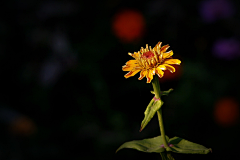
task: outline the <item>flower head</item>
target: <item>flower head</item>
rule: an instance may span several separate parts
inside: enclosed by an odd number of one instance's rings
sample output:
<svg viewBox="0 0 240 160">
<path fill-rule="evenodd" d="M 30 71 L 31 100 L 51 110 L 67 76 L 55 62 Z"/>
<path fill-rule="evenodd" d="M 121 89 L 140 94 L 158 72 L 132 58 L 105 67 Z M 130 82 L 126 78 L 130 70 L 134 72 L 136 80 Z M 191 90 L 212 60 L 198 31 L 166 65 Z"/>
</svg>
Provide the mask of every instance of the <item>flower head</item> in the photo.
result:
<svg viewBox="0 0 240 160">
<path fill-rule="evenodd" d="M 158 44 L 153 48 L 152 49 L 150 45 L 149 48 L 147 43 L 145 49 L 142 47 L 139 52 L 129 53 L 129 55 L 136 59 L 132 60 L 130 60 L 122 67 L 123 71 L 130 71 L 123 77 L 128 78 L 132 76 L 133 76 L 139 72 L 140 72 L 140 77 L 137 79 L 142 80 L 146 75 L 147 81 L 147 83 L 150 83 L 153 78 L 153 75 L 157 74 L 160 78 L 163 77 L 164 73 L 163 70 L 168 70 L 172 73 L 175 72 L 175 68 L 171 65 L 175 64 L 180 65 L 181 61 L 177 59 L 172 59 L 171 56 L 173 55 L 173 51 L 170 51 L 166 52 L 167 50 L 170 46 L 165 44 L 162 48 L 161 46 L 162 42 L 158 42 Z"/>
</svg>

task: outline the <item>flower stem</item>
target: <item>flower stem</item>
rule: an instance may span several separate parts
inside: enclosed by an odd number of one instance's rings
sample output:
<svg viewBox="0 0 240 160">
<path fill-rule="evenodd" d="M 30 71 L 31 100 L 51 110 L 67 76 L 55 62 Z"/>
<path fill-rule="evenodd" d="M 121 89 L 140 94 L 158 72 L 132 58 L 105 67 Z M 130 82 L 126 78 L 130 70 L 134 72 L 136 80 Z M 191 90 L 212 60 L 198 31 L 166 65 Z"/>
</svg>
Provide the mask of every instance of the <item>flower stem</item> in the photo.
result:
<svg viewBox="0 0 240 160">
<path fill-rule="evenodd" d="M 159 80 L 157 75 L 156 74 L 153 78 L 152 83 L 155 95 L 156 100 L 157 99 L 161 98 L 161 92 L 160 87 Z"/>
<path fill-rule="evenodd" d="M 165 148 L 169 148 L 168 145 L 166 138 L 164 127 L 163 122 L 162 116 L 162 112 L 161 108 L 157 111 L 159 123 L 161 135 L 163 139 L 163 143 Z"/>
<path fill-rule="evenodd" d="M 164 127 L 163 123 L 162 112 L 161 107 L 157 112 L 159 124 L 160 130 L 161 135 L 163 139 L 163 144 L 166 149 L 169 148 L 168 145 L 166 138 Z M 156 100 L 157 99 L 160 99 L 161 97 L 161 92 L 160 87 L 159 80 L 157 75 L 156 74 L 153 78 L 153 79 L 152 83 L 155 95 Z"/>
</svg>

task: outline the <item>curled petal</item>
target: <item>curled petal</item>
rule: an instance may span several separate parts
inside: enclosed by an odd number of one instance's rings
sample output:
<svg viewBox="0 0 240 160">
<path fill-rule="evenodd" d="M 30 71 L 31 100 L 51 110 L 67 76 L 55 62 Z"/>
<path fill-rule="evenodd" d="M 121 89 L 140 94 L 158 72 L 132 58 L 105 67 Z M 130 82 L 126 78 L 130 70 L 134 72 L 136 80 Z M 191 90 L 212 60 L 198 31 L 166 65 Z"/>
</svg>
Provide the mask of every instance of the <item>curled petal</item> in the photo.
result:
<svg viewBox="0 0 240 160">
<path fill-rule="evenodd" d="M 140 53 L 142 53 L 142 55 L 145 51 L 146 50 L 142 47 L 141 46 Z"/>
<path fill-rule="evenodd" d="M 164 61 L 163 64 L 175 64 L 179 65 L 181 62 L 180 60 L 176 59 L 168 59 Z"/>
<path fill-rule="evenodd" d="M 130 61 L 126 62 L 127 65 L 134 64 L 138 64 L 137 60 L 128 60 Z"/>
<path fill-rule="evenodd" d="M 141 56 L 140 53 L 141 52 L 134 52 L 133 57 L 137 59 L 138 58 Z"/>
<path fill-rule="evenodd" d="M 147 81 L 147 83 L 150 83 L 153 78 L 153 70 L 149 69 L 146 75 Z"/>
<path fill-rule="evenodd" d="M 162 42 L 158 42 L 158 44 L 153 48 L 153 52 L 154 50 L 155 52 L 159 57 L 160 53 L 160 50 Z"/>
<path fill-rule="evenodd" d="M 162 70 L 166 70 L 166 69 L 165 65 L 158 65 L 160 66 L 156 67 Z"/>
<path fill-rule="evenodd" d="M 167 51 L 167 50 L 170 46 L 168 45 L 164 45 L 161 49 L 160 51 L 163 53 Z"/>
<path fill-rule="evenodd" d="M 146 76 L 147 72 L 147 70 L 142 70 L 140 73 L 140 77 L 137 79 L 141 80 Z"/>
<path fill-rule="evenodd" d="M 161 67 L 157 67 L 156 69 L 156 73 L 161 79 L 163 77 L 164 73 L 160 68 Z"/>
<path fill-rule="evenodd" d="M 133 76 L 139 72 L 141 70 L 136 70 L 128 72 L 126 75 L 124 75 L 125 78 L 129 78 L 129 77 Z"/>
<path fill-rule="evenodd" d="M 171 51 L 164 53 L 163 54 L 163 59 L 169 58 L 173 55 L 173 51 L 171 49 Z"/>
<path fill-rule="evenodd" d="M 126 65 L 122 66 L 122 70 L 125 71 L 130 71 L 134 69 L 139 69 L 140 67 L 137 61 L 138 60 L 128 60 L 130 61 L 126 62 Z"/>
<path fill-rule="evenodd" d="M 162 42 L 158 42 L 154 48 L 155 49 L 159 46 L 160 49 L 161 47 Z"/>
<path fill-rule="evenodd" d="M 122 70 L 125 71 L 130 71 L 134 69 L 136 67 L 132 66 L 123 66 Z"/>
<path fill-rule="evenodd" d="M 152 70 L 152 74 L 155 75 L 156 71 L 156 68 L 153 68 Z"/>
<path fill-rule="evenodd" d="M 134 58 L 136 58 L 140 57 L 140 53 L 136 52 L 133 53 L 133 54 L 129 52 L 128 54 Z"/>
<path fill-rule="evenodd" d="M 175 68 L 173 66 L 166 64 L 163 65 L 166 67 L 167 71 L 168 69 L 171 73 L 175 72 Z"/>
<path fill-rule="evenodd" d="M 128 55 L 133 56 L 133 54 L 129 52 Z"/>
<path fill-rule="evenodd" d="M 138 65 L 140 64 L 127 64 L 123 66 L 122 65 L 122 70 L 125 71 L 130 71 L 134 69 L 140 69 L 142 68 Z M 127 63 L 128 63 L 128 62 L 127 61 Z"/>
</svg>

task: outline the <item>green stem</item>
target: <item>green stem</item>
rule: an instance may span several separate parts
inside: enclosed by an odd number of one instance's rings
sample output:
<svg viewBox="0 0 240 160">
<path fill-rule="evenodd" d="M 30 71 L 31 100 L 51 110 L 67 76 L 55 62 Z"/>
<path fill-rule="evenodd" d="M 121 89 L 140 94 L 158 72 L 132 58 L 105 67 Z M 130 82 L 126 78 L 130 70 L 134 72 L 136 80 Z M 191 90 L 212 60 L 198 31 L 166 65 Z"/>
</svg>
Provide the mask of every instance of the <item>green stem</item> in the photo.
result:
<svg viewBox="0 0 240 160">
<path fill-rule="evenodd" d="M 161 135 L 163 139 L 163 142 L 164 146 L 166 149 L 169 148 L 168 145 L 165 134 L 164 126 L 163 123 L 162 112 L 161 108 L 157 111 L 158 117 L 158 118 L 160 129 Z M 159 80 L 157 75 L 156 74 L 153 78 L 152 83 L 155 95 L 155 96 L 156 99 L 160 99 L 161 97 L 161 92 L 160 87 Z"/>
<path fill-rule="evenodd" d="M 159 123 L 161 135 L 163 139 L 163 143 L 165 148 L 168 148 L 168 144 L 166 138 L 164 127 L 163 122 L 162 116 L 162 112 L 161 108 L 157 111 Z"/>
<path fill-rule="evenodd" d="M 161 92 L 160 87 L 159 80 L 157 75 L 156 74 L 153 78 L 152 83 L 155 95 L 156 100 L 157 99 L 161 98 Z"/>
</svg>

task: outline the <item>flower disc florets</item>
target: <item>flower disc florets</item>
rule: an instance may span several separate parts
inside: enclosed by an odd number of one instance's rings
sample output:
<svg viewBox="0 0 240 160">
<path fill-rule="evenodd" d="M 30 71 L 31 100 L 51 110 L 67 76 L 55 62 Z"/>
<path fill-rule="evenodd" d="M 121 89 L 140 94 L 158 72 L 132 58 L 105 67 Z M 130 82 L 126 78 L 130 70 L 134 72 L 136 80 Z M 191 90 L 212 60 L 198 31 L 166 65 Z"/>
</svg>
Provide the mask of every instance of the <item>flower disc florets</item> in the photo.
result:
<svg viewBox="0 0 240 160">
<path fill-rule="evenodd" d="M 130 53 L 128 54 L 131 56 L 136 59 L 134 60 L 130 60 L 122 67 L 123 71 L 130 71 L 123 77 L 128 78 L 132 76 L 133 76 L 139 72 L 140 72 L 140 77 L 137 79 L 142 80 L 146 75 L 147 81 L 147 83 L 150 83 L 153 78 L 153 75 L 157 74 L 160 78 L 163 77 L 164 73 L 163 70 L 168 70 L 173 73 L 174 71 L 175 73 L 175 68 L 170 65 L 175 64 L 180 65 L 181 61 L 177 59 L 171 59 L 172 54 L 173 56 L 173 51 L 166 52 L 167 50 L 170 46 L 165 44 L 162 48 L 161 46 L 162 42 L 160 42 L 152 49 L 150 45 L 149 48 L 147 43 L 145 49 L 142 47 L 139 52 L 134 52 L 134 54 Z"/>
</svg>

